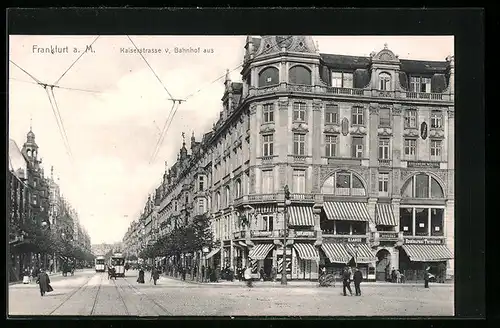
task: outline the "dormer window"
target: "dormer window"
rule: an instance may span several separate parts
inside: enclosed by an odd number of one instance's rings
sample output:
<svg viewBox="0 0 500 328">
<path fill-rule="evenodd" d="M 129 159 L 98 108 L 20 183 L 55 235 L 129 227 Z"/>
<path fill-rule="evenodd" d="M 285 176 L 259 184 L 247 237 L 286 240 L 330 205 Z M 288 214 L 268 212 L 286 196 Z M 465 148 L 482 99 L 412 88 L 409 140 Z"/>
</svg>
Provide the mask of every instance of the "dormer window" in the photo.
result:
<svg viewBox="0 0 500 328">
<path fill-rule="evenodd" d="M 426 77 L 423 77 L 414 76 L 410 77 L 410 91 L 413 92 L 426 93 L 430 93 L 431 91 L 431 79 Z"/>
<path fill-rule="evenodd" d="M 382 91 L 390 91 L 391 80 L 391 76 L 387 73 L 381 73 L 379 76 L 379 89 Z"/>
<path fill-rule="evenodd" d="M 343 88 L 353 88 L 353 73 L 347 72 L 334 72 L 336 71 L 332 72 L 332 87 Z"/>
</svg>

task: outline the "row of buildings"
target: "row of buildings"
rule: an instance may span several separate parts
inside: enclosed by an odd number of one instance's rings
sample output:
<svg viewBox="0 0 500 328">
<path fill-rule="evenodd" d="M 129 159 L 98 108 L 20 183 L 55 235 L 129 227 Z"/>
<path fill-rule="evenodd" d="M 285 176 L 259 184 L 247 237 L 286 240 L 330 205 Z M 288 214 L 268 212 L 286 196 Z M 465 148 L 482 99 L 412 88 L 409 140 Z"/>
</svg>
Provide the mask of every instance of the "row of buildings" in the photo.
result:
<svg viewBox="0 0 500 328">
<path fill-rule="evenodd" d="M 19 148 L 14 140 L 9 140 L 9 175 L 8 188 L 10 217 L 9 226 L 9 239 L 10 269 L 11 280 L 18 280 L 21 272 L 36 265 L 43 266 L 49 269 L 59 270 L 61 259 L 53 254 L 42 254 L 35 235 L 46 229 L 50 229 L 51 235 L 59 238 L 86 252 L 90 253 L 90 237 L 84 227 L 80 224 L 77 212 L 62 195 L 58 183 L 54 177 L 53 166 L 51 169 L 50 176 L 46 177 L 42 163 L 42 159 L 38 157 L 39 149 L 35 139 L 35 134 L 30 129 L 23 147 Z"/>
<path fill-rule="evenodd" d="M 302 36 L 247 37 L 241 83 L 232 81 L 226 76 L 220 116 L 212 129 L 199 140 L 192 136 L 189 151 L 184 140 L 176 162 L 165 170 L 161 184 L 149 198 L 140 219 L 132 224 L 123 241 L 124 248 L 136 253 L 176 226 L 188 224 L 195 215 L 207 213 L 210 217 L 217 247 L 207 253 L 192 254 L 192 258 L 205 258 L 210 265 L 234 268 L 250 264 L 255 271 L 262 269 L 268 274 L 276 266 L 280 277 L 284 267 L 290 279 L 316 279 L 320 268 L 324 266 L 328 272 L 336 272 L 348 263 L 355 263 L 368 280 L 385 280 L 393 267 L 405 273 L 408 279 L 418 279 L 426 267 L 452 278 L 454 270 L 454 61 L 452 55 L 441 61 L 413 60 L 401 59 L 387 47 L 363 57 L 319 53 L 311 37 Z M 284 185 L 290 186 L 291 203 L 284 202 Z M 285 233 L 287 237 L 286 255 L 283 246 Z"/>
</svg>

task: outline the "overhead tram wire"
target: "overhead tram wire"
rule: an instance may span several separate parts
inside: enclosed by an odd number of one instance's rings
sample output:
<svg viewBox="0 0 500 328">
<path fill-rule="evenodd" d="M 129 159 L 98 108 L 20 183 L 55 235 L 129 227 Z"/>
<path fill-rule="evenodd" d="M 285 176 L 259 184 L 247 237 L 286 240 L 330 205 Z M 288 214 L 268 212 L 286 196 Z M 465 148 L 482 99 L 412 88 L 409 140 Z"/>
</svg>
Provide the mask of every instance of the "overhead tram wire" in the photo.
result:
<svg viewBox="0 0 500 328">
<path fill-rule="evenodd" d="M 85 92 L 90 93 L 100 94 L 104 94 L 103 92 L 92 90 L 76 88 L 59 86 L 57 85 L 48 85 L 59 89 L 73 91 Z M 20 79 L 9 77 L 9 80 L 11 80 L 19 82 L 32 84 L 37 85 L 43 85 L 43 83 L 40 83 L 22 80 Z"/>
<path fill-rule="evenodd" d="M 157 154 L 158 154 L 164 139 L 172 121 L 175 114 L 177 110 L 180 105 L 180 101 L 178 104 L 177 102 L 177 107 L 175 107 L 176 103 L 174 100 L 172 107 L 168 116 L 165 122 L 158 140 L 156 144 L 155 149 L 150 159 L 149 164 L 151 164 L 156 160 Z"/>
<path fill-rule="evenodd" d="M 170 118 L 170 120 L 167 120 L 168 124 L 168 125 L 166 128 L 166 130 L 160 138 L 161 138 L 159 142 L 158 148 L 154 157 L 152 161 L 153 163 L 156 159 L 156 157 L 160 150 L 163 143 L 165 137 L 168 132 L 168 131 L 176 113 L 180 105 L 180 103 L 179 102 L 177 106 L 174 110 L 173 113 Z"/>
<path fill-rule="evenodd" d="M 53 84 L 54 86 L 58 84 L 60 81 L 68 72 L 76 63 L 83 55 L 87 53 L 87 49 L 80 54 L 80 55 L 66 70 Z M 91 48 L 92 46 L 97 40 L 100 36 L 101 35 L 98 35 L 91 44 L 86 48 L 90 47 Z"/>
<path fill-rule="evenodd" d="M 292 38 L 294 36 L 289 36 L 283 40 L 271 46 L 270 48 L 266 49 L 260 54 L 254 57 L 253 60 L 268 54 L 269 53 L 277 46 L 282 44 L 284 42 Z M 206 87 L 208 87 L 214 83 L 225 77 L 227 73 L 225 73 L 208 84 Z M 201 88 L 196 91 L 192 93 L 185 97 L 185 100 L 187 100 L 201 91 L 205 88 Z M 243 67 L 244 63 L 242 63 L 233 69 L 228 72 L 231 73 Z M 279 48 L 276 49 L 280 50 Z"/>
<path fill-rule="evenodd" d="M 64 128 L 61 128 L 62 120 L 60 123 L 57 114 L 51 99 L 50 94 L 47 88 L 50 87 L 48 86 L 53 87 L 53 86 L 42 82 L 11 60 L 10 59 L 8 60 L 12 63 L 35 81 L 37 82 L 37 84 L 44 88 L 46 92 L 49 99 L 50 105 L 51 103 L 51 108 L 56 119 L 56 122 L 58 126 L 59 131 L 63 140 L 63 143 L 66 149 L 66 151 L 70 159 L 71 163 L 73 163 L 73 159 L 71 149 L 69 143 L 65 137 L 63 131 L 65 131 Z"/>
<path fill-rule="evenodd" d="M 64 135 L 63 128 L 61 128 L 61 126 L 62 122 L 59 122 L 58 116 L 57 116 L 55 108 L 51 98 L 50 97 L 50 93 L 48 89 L 48 86 L 46 86 L 45 89 L 50 102 L 52 111 L 56 120 L 61 137 L 63 139 L 63 143 L 66 149 L 67 153 L 70 158 L 71 162 L 73 162 L 73 159 L 69 144 L 68 144 L 66 139 Z"/>
<path fill-rule="evenodd" d="M 54 86 L 51 86 L 51 92 L 53 100 L 54 100 L 55 108 L 57 114 L 61 123 L 62 130 L 68 146 L 69 151 L 70 151 L 71 157 L 73 157 L 73 154 L 70 147 L 69 146 L 70 145 L 67 133 L 65 129 L 65 127 L 63 119 L 59 110 L 59 108 L 54 92 Z"/>
</svg>

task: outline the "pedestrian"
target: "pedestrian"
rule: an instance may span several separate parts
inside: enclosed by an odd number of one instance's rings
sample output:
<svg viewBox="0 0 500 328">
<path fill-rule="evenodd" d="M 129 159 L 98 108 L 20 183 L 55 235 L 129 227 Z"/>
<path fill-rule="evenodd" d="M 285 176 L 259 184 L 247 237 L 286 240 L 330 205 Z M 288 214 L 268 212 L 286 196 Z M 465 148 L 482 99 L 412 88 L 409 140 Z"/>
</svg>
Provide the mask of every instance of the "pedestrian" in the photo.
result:
<svg viewBox="0 0 500 328">
<path fill-rule="evenodd" d="M 324 275 L 322 276 L 326 275 L 326 268 L 324 265 L 321 269 L 321 275 Z"/>
<path fill-rule="evenodd" d="M 392 283 L 396 283 L 396 272 L 394 267 L 392 267 L 391 276 L 391 281 Z"/>
<path fill-rule="evenodd" d="M 401 283 L 401 272 L 398 270 L 396 270 L 396 283 L 399 283 L 397 284 Z"/>
<path fill-rule="evenodd" d="M 271 277 L 273 282 L 277 281 L 276 280 L 277 274 L 277 270 L 276 266 L 273 266 L 271 270 Z"/>
<path fill-rule="evenodd" d="M 363 277 L 361 271 L 356 266 L 355 271 L 353 277 L 355 288 L 356 297 L 357 296 L 361 296 L 360 282 L 361 283 L 363 279 Z"/>
<path fill-rule="evenodd" d="M 244 274 L 244 278 L 246 282 L 247 287 L 251 288 L 253 287 L 252 274 L 251 267 L 249 266 L 245 269 Z"/>
<path fill-rule="evenodd" d="M 201 270 L 201 281 L 202 283 L 205 282 L 205 267 L 206 266 L 202 265 Z"/>
<path fill-rule="evenodd" d="M 144 278 L 145 273 L 144 272 L 143 268 L 141 267 L 139 270 L 137 282 L 140 284 L 144 284 L 145 283 Z"/>
<path fill-rule="evenodd" d="M 260 277 L 260 281 L 264 281 L 265 279 L 265 272 L 263 268 L 261 268 L 259 272 Z"/>
<path fill-rule="evenodd" d="M 30 271 L 28 268 L 24 270 L 23 275 L 23 284 L 29 284 L 31 281 L 30 275 Z"/>
<path fill-rule="evenodd" d="M 54 290 L 53 289 L 50 285 L 50 280 L 49 276 L 45 271 L 44 269 L 40 269 L 36 279 L 36 282 L 39 286 L 41 296 L 44 296 L 46 292 L 51 292 Z"/>
<path fill-rule="evenodd" d="M 182 280 L 185 281 L 186 277 L 186 269 L 185 267 L 181 267 Z"/>
<path fill-rule="evenodd" d="M 429 271 L 430 267 L 427 267 L 424 273 L 424 288 L 429 288 L 429 283 L 430 275 Z"/>
<path fill-rule="evenodd" d="M 158 278 L 159 280 L 159 273 L 157 269 L 155 268 L 153 268 L 151 274 L 150 282 L 152 278 L 153 281 L 155 286 L 157 283 Z"/>
<path fill-rule="evenodd" d="M 346 292 L 346 288 L 348 290 L 351 296 L 352 296 L 352 290 L 350 285 L 351 281 L 351 274 L 348 268 L 346 267 L 344 268 L 343 277 L 343 295 L 346 296 L 347 296 Z"/>
</svg>

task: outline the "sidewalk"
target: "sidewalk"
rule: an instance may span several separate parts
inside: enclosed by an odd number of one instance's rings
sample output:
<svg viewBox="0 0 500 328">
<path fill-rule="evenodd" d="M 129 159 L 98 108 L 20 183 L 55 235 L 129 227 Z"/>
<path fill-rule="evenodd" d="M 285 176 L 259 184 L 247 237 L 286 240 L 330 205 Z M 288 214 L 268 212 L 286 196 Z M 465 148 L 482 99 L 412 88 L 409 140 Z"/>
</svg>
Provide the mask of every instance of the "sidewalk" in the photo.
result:
<svg viewBox="0 0 500 328">
<path fill-rule="evenodd" d="M 288 281 L 287 285 L 281 285 L 279 280 L 275 282 L 267 281 L 262 282 L 260 281 L 254 281 L 254 287 L 315 287 L 319 287 L 318 281 L 300 280 L 294 280 Z M 202 283 L 198 281 L 194 281 L 189 279 L 184 280 L 170 276 L 164 274 L 163 276 L 170 279 L 177 280 L 187 283 L 201 285 L 224 286 L 234 286 L 243 285 L 246 283 L 243 281 L 236 280 L 232 281 L 228 281 L 222 280 L 218 282 L 208 282 Z M 379 287 L 422 287 L 424 282 L 415 282 L 417 283 L 410 282 L 406 283 L 398 284 L 387 282 L 362 282 L 362 286 Z M 429 283 L 429 287 L 452 287 L 455 285 L 452 283 Z M 336 281 L 335 286 L 342 286 L 342 281 Z"/>
<path fill-rule="evenodd" d="M 57 276 L 61 276 L 62 278 L 62 271 L 60 271 L 56 272 L 48 273 L 49 277 Z M 18 280 L 20 281 L 9 282 L 9 286 L 12 285 L 18 284 L 22 284 L 22 280 Z M 85 269 L 78 269 L 74 271 L 76 272 L 74 273 L 85 271 Z M 32 278 L 32 282 L 30 283 L 35 283 L 35 279 Z M 68 274 L 68 276 L 71 276 L 71 274 Z"/>
</svg>

